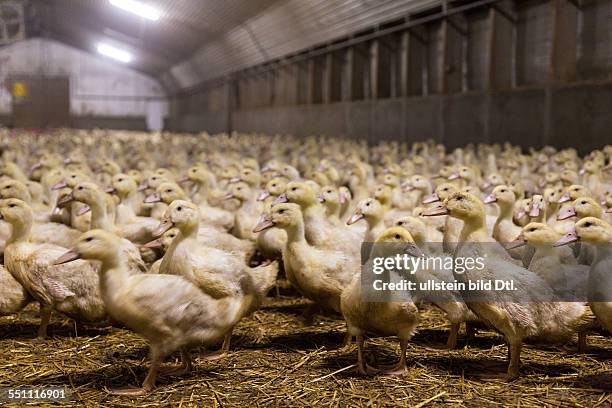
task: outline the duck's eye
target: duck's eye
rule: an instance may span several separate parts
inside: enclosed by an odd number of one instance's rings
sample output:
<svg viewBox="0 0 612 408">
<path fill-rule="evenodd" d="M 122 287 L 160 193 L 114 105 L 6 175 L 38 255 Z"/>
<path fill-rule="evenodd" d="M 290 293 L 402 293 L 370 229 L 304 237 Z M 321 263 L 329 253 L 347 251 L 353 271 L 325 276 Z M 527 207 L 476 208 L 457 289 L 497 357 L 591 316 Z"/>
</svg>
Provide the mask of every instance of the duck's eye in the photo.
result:
<svg viewBox="0 0 612 408">
<path fill-rule="evenodd" d="M 276 187 L 278 185 L 276 184 L 272 184 L 272 187 Z"/>
<path fill-rule="evenodd" d="M 448 191 L 448 188 L 444 188 L 443 191 Z"/>
<path fill-rule="evenodd" d="M 182 207 L 179 206 L 177 209 L 178 211 L 182 211 Z"/>
<path fill-rule="evenodd" d="M 237 191 L 241 191 L 243 189 L 241 188 L 237 188 Z"/>
<path fill-rule="evenodd" d="M 297 189 L 298 188 L 294 187 L 290 190 L 293 191 L 297 191 Z"/>
<path fill-rule="evenodd" d="M 458 200 L 460 201 L 464 199 L 463 198 L 462 196 L 458 196 L 457 199 Z"/>
<path fill-rule="evenodd" d="M 369 202 L 365 204 L 367 205 L 365 206 L 368 206 L 369 208 L 370 204 Z"/>
<path fill-rule="evenodd" d="M 166 190 L 166 193 L 171 193 L 172 191 L 173 190 L 170 189 Z"/>
<path fill-rule="evenodd" d="M 330 194 L 333 192 L 330 190 L 328 190 L 327 193 Z"/>
<path fill-rule="evenodd" d="M 278 211 L 279 214 L 283 214 L 285 211 L 286 210 L 282 209 Z"/>
<path fill-rule="evenodd" d="M 83 188 L 84 187 L 80 186 L 79 185 L 78 190 L 83 190 Z"/>
<path fill-rule="evenodd" d="M 585 205 L 586 203 L 586 201 L 583 201 L 579 204 Z"/>
<path fill-rule="evenodd" d="M 400 239 L 400 235 L 399 234 L 395 234 L 395 239 L 399 239 L 398 240 Z"/>
<path fill-rule="evenodd" d="M 528 231 L 532 232 L 536 231 L 536 228 L 530 228 L 530 230 Z"/>
<path fill-rule="evenodd" d="M 16 207 L 16 204 L 10 204 L 9 207 L 12 208 Z"/>
<path fill-rule="evenodd" d="M 588 222 L 584 224 L 585 227 L 589 227 L 593 225 L 592 224 L 591 222 Z"/>
<path fill-rule="evenodd" d="M 118 179 L 118 182 L 122 182 L 125 180 L 121 178 L 122 179 Z"/>
<path fill-rule="evenodd" d="M 88 238 L 84 241 L 89 242 L 90 242 L 94 239 L 91 237 Z"/>
<path fill-rule="evenodd" d="M 502 188 L 501 192 L 504 193 L 507 191 L 503 189 Z"/>
</svg>

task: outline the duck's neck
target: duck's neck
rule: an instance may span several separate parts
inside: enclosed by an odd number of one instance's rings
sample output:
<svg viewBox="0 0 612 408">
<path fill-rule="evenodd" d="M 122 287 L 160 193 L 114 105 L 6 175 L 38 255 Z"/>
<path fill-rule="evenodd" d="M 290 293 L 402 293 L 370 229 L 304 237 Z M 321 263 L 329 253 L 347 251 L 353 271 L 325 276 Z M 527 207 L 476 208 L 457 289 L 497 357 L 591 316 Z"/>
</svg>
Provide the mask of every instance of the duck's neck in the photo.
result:
<svg viewBox="0 0 612 408">
<path fill-rule="evenodd" d="M 198 179 L 193 180 L 193 181 L 195 185 L 194 197 L 197 197 L 197 204 L 204 205 L 208 205 L 207 196 L 207 192 L 209 191 L 209 187 L 207 182 L 203 180 L 199 179 Z"/>
<path fill-rule="evenodd" d="M 464 220 L 464 224 L 460 234 L 459 241 L 460 243 L 465 242 L 485 242 L 489 241 L 487 232 L 485 226 L 485 218 L 481 215 L 473 216 Z"/>
<path fill-rule="evenodd" d="M 105 300 L 120 294 L 125 287 L 125 281 L 130 277 L 129 268 L 118 252 L 111 257 L 102 261 L 100 272 L 100 279 L 99 279 L 102 295 Z M 112 305 L 114 302 L 110 302 Z"/>
<path fill-rule="evenodd" d="M 136 215 L 137 199 L 137 195 L 135 191 L 131 191 L 126 194 L 122 197 L 121 198 L 121 204 L 125 206 L 126 211 L 125 215 L 131 217 L 135 217 Z"/>
<path fill-rule="evenodd" d="M 287 228 L 286 227 L 287 237 L 287 244 L 303 243 L 306 242 L 305 235 L 304 223 L 300 221 L 297 225 L 293 225 Z"/>
<path fill-rule="evenodd" d="M 28 218 L 17 223 L 11 224 L 12 228 L 11 235 L 7 241 L 7 245 L 15 243 L 28 242 L 29 240 L 33 221 L 32 218 Z"/>
<path fill-rule="evenodd" d="M 498 216 L 494 225 L 492 234 L 495 239 L 499 241 L 501 232 L 501 226 L 504 221 L 508 221 L 508 222 L 512 223 L 513 205 L 515 203 L 498 203 L 499 212 Z"/>
<path fill-rule="evenodd" d="M 367 225 L 367 237 L 369 238 L 368 242 L 375 242 L 377 237 L 375 236 L 378 232 L 384 225 L 383 220 L 381 216 L 370 216 L 365 218 Z"/>
<path fill-rule="evenodd" d="M 114 226 L 108 215 L 103 198 L 101 196 L 100 199 L 94 201 L 90 204 L 88 204 L 91 209 L 91 229 L 100 229 L 111 232 L 114 230 Z"/>
</svg>

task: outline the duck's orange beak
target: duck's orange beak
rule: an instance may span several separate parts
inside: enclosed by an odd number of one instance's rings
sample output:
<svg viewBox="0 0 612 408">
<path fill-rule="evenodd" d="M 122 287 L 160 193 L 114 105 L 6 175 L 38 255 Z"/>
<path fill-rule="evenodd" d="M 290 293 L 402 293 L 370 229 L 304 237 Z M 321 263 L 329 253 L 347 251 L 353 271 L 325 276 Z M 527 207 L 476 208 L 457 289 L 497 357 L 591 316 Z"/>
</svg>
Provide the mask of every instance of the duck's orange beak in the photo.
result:
<svg viewBox="0 0 612 408">
<path fill-rule="evenodd" d="M 109 194 L 114 194 L 116 191 L 117 190 L 113 187 L 111 186 L 104 188 L 104 192 L 108 193 Z"/>
<path fill-rule="evenodd" d="M 575 230 L 573 230 L 565 235 L 552 245 L 554 246 L 552 247 L 557 247 L 569 244 L 575 242 L 579 241 L 579 238 Z"/>
<path fill-rule="evenodd" d="M 558 203 L 563 203 L 567 202 L 571 200 L 570 194 L 567 192 L 565 193 L 564 193 L 558 201 Z"/>
<path fill-rule="evenodd" d="M 425 197 L 422 201 L 423 204 L 428 204 L 440 201 L 440 199 L 437 193 L 434 193 L 430 195 Z"/>
<path fill-rule="evenodd" d="M 346 223 L 347 225 L 351 225 L 355 223 L 364 218 L 364 216 L 360 209 L 356 209 L 354 213 L 349 219 Z"/>
<path fill-rule="evenodd" d="M 64 188 L 67 187 L 67 183 L 66 180 L 63 180 L 59 182 L 52 186 L 52 190 L 59 190 Z"/>
<path fill-rule="evenodd" d="M 521 247 L 527 244 L 526 240 L 524 239 L 524 235 L 521 233 L 516 237 L 514 241 L 511 242 L 504 245 L 506 249 L 513 249 Z"/>
<path fill-rule="evenodd" d="M 263 190 L 257 198 L 257 201 L 263 201 L 269 197 L 270 196 L 270 192 L 266 189 L 267 190 Z"/>
<path fill-rule="evenodd" d="M 53 262 L 54 265 L 58 265 L 73 261 L 81 258 L 81 255 L 76 248 L 73 248 L 58 258 Z"/>
<path fill-rule="evenodd" d="M 74 198 L 72 193 L 68 194 L 66 194 L 59 198 L 57 202 L 57 207 L 61 208 L 74 201 Z"/>
<path fill-rule="evenodd" d="M 77 211 L 77 215 L 80 216 L 85 214 L 91 211 L 91 209 L 88 205 L 84 205 Z"/>
<path fill-rule="evenodd" d="M 538 217 L 540 214 L 540 208 L 539 204 L 534 204 L 531 209 L 529 213 L 529 216 L 532 217 Z"/>
<path fill-rule="evenodd" d="M 153 237 L 159 237 L 164 233 L 170 229 L 174 227 L 174 223 L 173 223 L 169 220 L 163 220 L 159 225 L 152 233 Z"/>
<path fill-rule="evenodd" d="M 275 225 L 273 221 L 272 220 L 270 215 L 266 213 L 262 214 L 253 230 L 254 234 L 265 230 L 274 226 Z"/>
<path fill-rule="evenodd" d="M 497 200 L 496 196 L 494 194 L 490 194 L 484 198 L 483 202 L 486 204 L 495 203 Z"/>
<path fill-rule="evenodd" d="M 450 212 L 446 206 L 442 204 L 440 205 L 435 207 L 424 211 L 421 216 L 437 216 L 446 215 L 450 214 Z"/>
<path fill-rule="evenodd" d="M 143 245 L 142 247 L 147 248 L 153 249 L 156 248 L 160 248 L 163 246 L 162 239 L 163 238 L 158 238 Z"/>
<path fill-rule="evenodd" d="M 137 191 L 140 192 L 145 190 L 149 188 L 148 183 L 149 182 L 143 182 L 137 187 Z"/>
<path fill-rule="evenodd" d="M 564 220 L 568 219 L 577 215 L 574 206 L 569 206 L 560 210 L 558 215 L 557 220 Z"/>
<path fill-rule="evenodd" d="M 157 192 L 155 192 L 145 197 L 144 202 L 145 203 L 155 203 L 160 202 L 162 201 L 161 196 L 161 194 Z"/>
<path fill-rule="evenodd" d="M 282 194 L 276 198 L 276 199 L 273 203 L 273 205 L 275 205 L 288 202 L 288 198 L 286 193 L 284 193 Z"/>
<path fill-rule="evenodd" d="M 460 177 L 459 173 L 452 173 L 448 178 L 448 180 L 455 180 L 460 178 Z"/>
</svg>

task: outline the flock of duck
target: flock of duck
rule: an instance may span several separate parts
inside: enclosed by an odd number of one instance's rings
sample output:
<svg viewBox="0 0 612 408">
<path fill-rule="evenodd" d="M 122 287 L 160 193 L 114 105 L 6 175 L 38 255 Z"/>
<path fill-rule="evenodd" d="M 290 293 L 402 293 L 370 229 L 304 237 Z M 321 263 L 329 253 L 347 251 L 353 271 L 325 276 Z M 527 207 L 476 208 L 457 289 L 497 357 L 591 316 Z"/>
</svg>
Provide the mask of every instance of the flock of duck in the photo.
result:
<svg viewBox="0 0 612 408">
<path fill-rule="evenodd" d="M 260 307 L 281 273 L 302 296 L 313 301 L 304 313 L 305 320 L 318 312 L 342 314 L 347 326 L 346 345 L 357 339 L 359 373 L 402 374 L 406 368 L 406 348 L 419 323 L 419 291 L 403 301 L 371 303 L 363 301 L 361 283 L 361 243 L 370 242 L 407 244 L 421 253 L 440 251 L 454 256 L 468 256 L 475 248 L 461 243 L 487 243 L 486 268 L 469 270 L 461 276 L 424 269 L 417 279 L 460 280 L 510 275 L 522 294 L 552 292 L 559 280 L 581 286 L 585 301 L 548 301 L 520 302 L 508 294 L 496 301 L 464 301 L 460 292 L 449 291 L 433 304 L 445 313 L 451 326 L 447 346 L 454 349 L 462 322 L 469 337 L 480 324 L 498 331 L 508 344 L 508 379 L 517 378 L 523 341 L 566 342 L 577 334 L 579 350 L 585 350 L 587 332 L 597 326 L 612 331 L 612 250 L 609 244 L 612 240 L 612 145 L 580 157 L 576 149 L 533 148 L 527 153 L 512 145 L 470 145 L 450 151 L 432 141 L 407 144 L 386 141 L 372 146 L 353 140 L 322 137 L 300 139 L 260 135 L 190 135 L 95 131 L 60 131 L 50 136 L 0 130 L 0 247 L 4 260 L 0 270 L 0 314 L 14 314 L 33 301 L 41 306 L 38 337 L 45 338 L 51 313 L 57 312 L 84 324 L 123 324 L 149 341 L 152 361 L 142 387 L 113 390 L 118 394 L 137 395 L 153 390 L 158 371 L 180 373 L 191 370 L 190 346 L 224 341 L 219 351 L 205 356 L 206 360 L 220 358 L 230 350 L 233 327 Z M 364 355 L 364 336 L 369 333 L 400 338 L 400 359 L 396 367 L 370 367 Z M 181 366 L 161 367 L 164 358 L 180 350 Z"/>
</svg>

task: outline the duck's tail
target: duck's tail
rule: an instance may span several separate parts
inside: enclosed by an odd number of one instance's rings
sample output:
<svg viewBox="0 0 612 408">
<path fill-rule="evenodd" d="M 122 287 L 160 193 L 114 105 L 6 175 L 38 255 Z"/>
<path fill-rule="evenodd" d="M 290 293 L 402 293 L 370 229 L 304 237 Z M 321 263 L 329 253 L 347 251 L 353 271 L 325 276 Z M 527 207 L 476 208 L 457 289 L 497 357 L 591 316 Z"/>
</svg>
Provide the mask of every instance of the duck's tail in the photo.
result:
<svg viewBox="0 0 612 408">
<path fill-rule="evenodd" d="M 273 261 L 251 269 L 251 274 L 256 294 L 260 298 L 264 298 L 269 290 L 275 285 L 279 269 L 279 265 L 278 261 Z"/>
</svg>

